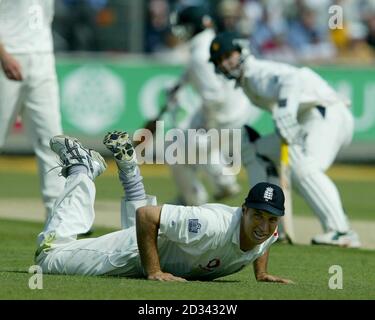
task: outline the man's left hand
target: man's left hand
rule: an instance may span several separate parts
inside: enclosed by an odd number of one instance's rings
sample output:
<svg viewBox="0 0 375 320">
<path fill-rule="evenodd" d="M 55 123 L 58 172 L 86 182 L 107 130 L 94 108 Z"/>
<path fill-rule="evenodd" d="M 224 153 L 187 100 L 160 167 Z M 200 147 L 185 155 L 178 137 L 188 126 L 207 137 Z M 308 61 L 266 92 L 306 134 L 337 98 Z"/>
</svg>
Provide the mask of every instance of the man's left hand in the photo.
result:
<svg viewBox="0 0 375 320">
<path fill-rule="evenodd" d="M 278 110 L 274 112 L 273 117 L 275 123 L 276 129 L 279 134 L 289 145 L 296 144 L 303 146 L 306 140 L 307 134 L 302 128 L 295 117 L 295 116 L 284 110 L 279 108 Z"/>
<path fill-rule="evenodd" d="M 295 284 L 292 280 L 286 279 L 268 274 L 266 273 L 265 273 L 256 277 L 256 280 L 260 282 L 271 282 L 287 284 Z"/>
</svg>

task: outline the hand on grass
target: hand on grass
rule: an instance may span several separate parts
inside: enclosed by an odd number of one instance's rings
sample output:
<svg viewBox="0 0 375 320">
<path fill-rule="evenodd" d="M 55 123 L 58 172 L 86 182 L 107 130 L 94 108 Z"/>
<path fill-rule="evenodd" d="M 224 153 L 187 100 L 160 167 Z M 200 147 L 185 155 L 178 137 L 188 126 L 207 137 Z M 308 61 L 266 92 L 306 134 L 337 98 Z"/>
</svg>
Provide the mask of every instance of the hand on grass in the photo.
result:
<svg viewBox="0 0 375 320">
<path fill-rule="evenodd" d="M 160 271 L 152 274 L 150 274 L 148 276 L 148 280 L 164 281 L 183 282 L 187 282 L 187 280 L 183 278 L 179 277 L 177 277 L 169 273 L 165 273 L 165 272 Z"/>
<path fill-rule="evenodd" d="M 266 273 L 262 273 L 256 277 L 256 280 L 260 282 L 271 282 L 287 284 L 295 284 L 292 280 L 286 279 L 268 274 Z"/>
</svg>

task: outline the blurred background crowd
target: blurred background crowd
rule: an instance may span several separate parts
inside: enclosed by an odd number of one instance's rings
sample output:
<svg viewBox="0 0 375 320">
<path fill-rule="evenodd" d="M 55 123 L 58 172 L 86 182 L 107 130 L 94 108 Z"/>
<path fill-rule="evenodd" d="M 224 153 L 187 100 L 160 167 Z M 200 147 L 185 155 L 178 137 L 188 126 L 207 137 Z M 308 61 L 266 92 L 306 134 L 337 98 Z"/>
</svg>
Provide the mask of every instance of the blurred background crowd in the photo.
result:
<svg viewBox="0 0 375 320">
<path fill-rule="evenodd" d="M 169 21 L 170 13 L 182 6 L 191 5 L 205 5 L 215 20 L 218 31 L 234 30 L 251 40 L 252 51 L 255 55 L 287 62 L 311 62 L 328 63 L 333 62 L 364 63 L 373 62 L 375 55 L 375 0 L 205 0 L 62 0 L 56 2 L 54 26 L 55 51 L 99 51 L 125 53 L 144 53 L 169 59 L 173 56 L 173 61 L 183 62 L 186 56 L 185 49 L 171 32 Z M 330 21 L 340 28 L 329 28 Z"/>
</svg>

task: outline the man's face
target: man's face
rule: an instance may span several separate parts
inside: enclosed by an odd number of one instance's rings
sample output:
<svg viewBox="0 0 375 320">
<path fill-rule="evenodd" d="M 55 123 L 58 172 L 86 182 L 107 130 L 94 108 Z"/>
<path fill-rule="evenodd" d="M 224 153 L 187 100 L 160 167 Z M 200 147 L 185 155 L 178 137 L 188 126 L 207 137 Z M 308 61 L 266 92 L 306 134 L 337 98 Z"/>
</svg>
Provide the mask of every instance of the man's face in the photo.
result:
<svg viewBox="0 0 375 320">
<path fill-rule="evenodd" d="M 244 213 L 243 229 L 246 237 L 253 243 L 257 245 L 267 240 L 275 231 L 277 227 L 278 223 L 278 217 L 269 213 L 258 209 L 248 208 L 245 206 L 243 207 Z"/>
<path fill-rule="evenodd" d="M 237 78 L 240 76 L 240 66 L 241 54 L 237 51 L 231 51 L 231 52 L 227 54 L 222 56 L 220 60 L 218 62 L 218 68 L 224 73 L 229 74 Z"/>
</svg>

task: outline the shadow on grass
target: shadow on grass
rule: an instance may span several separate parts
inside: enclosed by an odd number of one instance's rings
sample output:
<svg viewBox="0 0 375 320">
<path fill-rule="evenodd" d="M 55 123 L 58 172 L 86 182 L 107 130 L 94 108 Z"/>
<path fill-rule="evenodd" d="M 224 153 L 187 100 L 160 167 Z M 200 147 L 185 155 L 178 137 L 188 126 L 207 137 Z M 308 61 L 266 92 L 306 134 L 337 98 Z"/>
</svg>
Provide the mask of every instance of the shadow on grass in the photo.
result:
<svg viewBox="0 0 375 320">
<path fill-rule="evenodd" d="M 24 270 L 23 271 L 19 270 L 0 270 L 0 272 L 14 273 L 25 274 L 30 274 L 28 271 Z"/>
<path fill-rule="evenodd" d="M 197 283 L 201 282 L 206 283 L 229 283 L 227 284 L 235 283 L 239 283 L 243 281 L 237 280 L 232 280 L 218 279 L 212 280 L 206 279 L 208 280 L 202 279 L 192 279 L 186 278 L 187 282 Z M 100 275 L 102 276 L 97 276 L 103 279 L 107 278 L 108 279 L 118 278 L 121 279 L 127 279 L 132 280 L 145 281 L 149 282 L 152 281 L 161 283 L 162 282 L 168 283 L 168 281 L 149 280 L 145 278 L 133 277 L 126 277 L 119 275 Z M 177 282 L 172 282 L 175 283 L 179 283 Z M 183 283 L 185 282 L 180 282 Z"/>
</svg>

